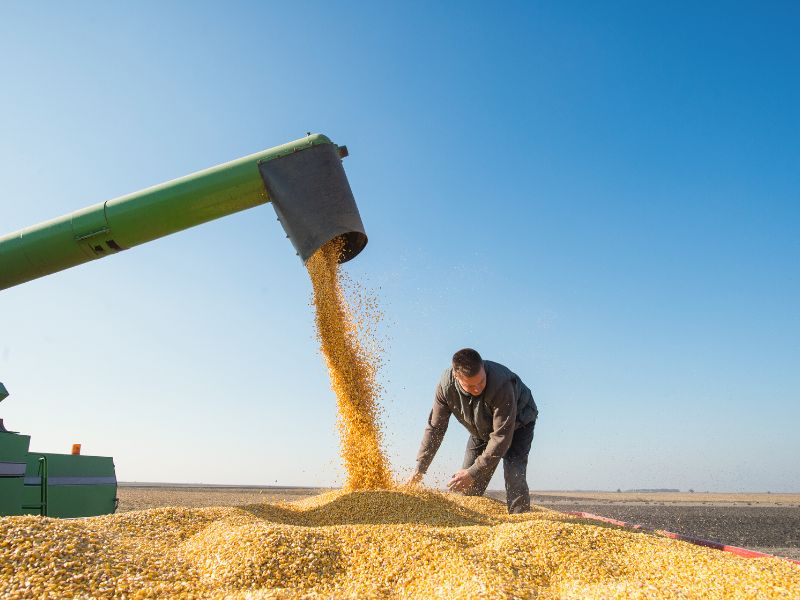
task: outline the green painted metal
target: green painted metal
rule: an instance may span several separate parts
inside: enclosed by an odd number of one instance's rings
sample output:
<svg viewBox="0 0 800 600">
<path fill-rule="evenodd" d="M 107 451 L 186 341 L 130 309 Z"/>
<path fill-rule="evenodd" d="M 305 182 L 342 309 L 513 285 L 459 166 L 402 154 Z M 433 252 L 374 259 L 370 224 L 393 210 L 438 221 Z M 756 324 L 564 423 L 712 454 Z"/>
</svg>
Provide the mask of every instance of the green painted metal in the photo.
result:
<svg viewBox="0 0 800 600">
<path fill-rule="evenodd" d="M 21 509 L 22 503 L 23 485 L 22 478 L 6 477 L 0 478 L 0 517 L 27 514 Z"/>
<path fill-rule="evenodd" d="M 0 464 L 0 516 L 34 514 L 57 517 L 81 517 L 112 513 L 116 508 L 117 484 L 113 459 L 109 457 L 63 454 L 42 453 L 29 451 L 30 437 L 7 431 L 0 428 Z"/>
<path fill-rule="evenodd" d="M 33 510 L 37 511 L 40 516 L 48 516 L 48 491 L 49 485 L 47 457 L 41 455 L 38 459 L 39 495 L 39 502 L 36 504 L 23 504 L 22 509 L 25 511 Z"/>
<path fill-rule="evenodd" d="M 22 509 L 23 499 L 24 466 L 20 471 L 17 466 L 26 464 L 28 452 L 30 437 L 9 432 L 0 432 L 0 515 L 17 515 L 24 514 Z"/>
<path fill-rule="evenodd" d="M 28 451 L 30 436 L 8 432 L 0 432 L 0 516 L 31 514 L 55 517 L 82 517 L 113 513 L 116 509 L 117 487 L 114 462 L 110 457 L 32 452 Z M 8 475 L 15 471 L 16 465 L 21 466 L 17 475 Z"/>
<path fill-rule="evenodd" d="M 0 290 L 112 254 L 209 221 L 266 203 L 269 197 L 259 171 L 259 164 L 317 146 L 334 143 L 324 135 L 314 134 L 301 139 L 254 154 L 131 194 L 101 203 L 0 237 Z"/>
<path fill-rule="evenodd" d="M 57 454 L 30 452 L 27 457 L 27 468 L 23 493 L 23 503 L 25 507 L 25 514 L 41 514 L 41 504 L 46 501 L 46 515 L 52 517 L 82 517 L 113 513 L 116 507 L 117 487 L 113 459 L 109 457 Z M 47 471 L 47 485 L 43 490 L 39 464 L 42 458 L 46 459 Z"/>
<path fill-rule="evenodd" d="M 114 513 L 117 505 L 117 485 L 68 485 L 56 486 L 50 485 L 48 489 L 47 516 L 57 518 L 71 518 L 88 517 Z M 25 486 L 25 493 L 27 498 L 38 498 L 38 490 L 29 486 Z M 36 510 L 26 510 L 24 514 L 41 514 Z"/>
</svg>

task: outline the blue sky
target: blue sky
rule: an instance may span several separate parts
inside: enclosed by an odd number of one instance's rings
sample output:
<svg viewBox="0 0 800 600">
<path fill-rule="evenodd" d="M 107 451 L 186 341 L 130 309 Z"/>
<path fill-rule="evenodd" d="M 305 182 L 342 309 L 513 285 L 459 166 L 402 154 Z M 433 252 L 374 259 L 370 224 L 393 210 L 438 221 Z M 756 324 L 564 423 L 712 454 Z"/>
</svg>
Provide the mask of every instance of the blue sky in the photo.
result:
<svg viewBox="0 0 800 600">
<path fill-rule="evenodd" d="M 793 2 L 737 3 L 445 3 L 105 3 L 80 2 L 72 6 L 5 3 L 0 7 L 0 234 L 301 137 L 308 131 L 322 132 L 351 150 L 345 164 L 371 243 L 346 271 L 379 292 L 386 316 L 385 425 L 389 454 L 399 474 L 411 469 L 436 382 L 454 350 L 469 345 L 516 371 L 532 388 L 540 410 L 528 477 L 533 489 L 669 487 L 702 490 L 800 491 L 800 235 L 800 48 L 796 41 L 800 10 Z M 334 401 L 314 339 L 309 280 L 267 205 L 0 293 L 0 378 L 13 394 L 0 407 L 8 427 L 32 435 L 32 449 L 65 452 L 78 441 L 86 453 L 114 456 L 120 480 L 330 486 L 343 481 L 337 453 Z M 441 483 L 459 466 L 466 434 L 454 421 L 427 481 Z"/>
</svg>

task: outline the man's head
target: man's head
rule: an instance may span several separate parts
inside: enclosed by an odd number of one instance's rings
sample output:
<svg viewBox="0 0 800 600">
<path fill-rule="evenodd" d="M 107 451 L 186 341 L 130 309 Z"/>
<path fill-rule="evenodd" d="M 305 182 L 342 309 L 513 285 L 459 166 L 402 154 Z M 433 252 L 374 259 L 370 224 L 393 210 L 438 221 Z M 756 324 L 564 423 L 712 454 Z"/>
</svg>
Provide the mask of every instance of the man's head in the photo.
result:
<svg viewBox="0 0 800 600">
<path fill-rule="evenodd" d="M 484 391 L 486 384 L 486 375 L 482 359 L 479 353 L 473 349 L 469 348 L 465 348 L 458 351 L 453 355 L 452 362 L 453 375 L 463 390 L 473 396 L 478 396 Z"/>
</svg>

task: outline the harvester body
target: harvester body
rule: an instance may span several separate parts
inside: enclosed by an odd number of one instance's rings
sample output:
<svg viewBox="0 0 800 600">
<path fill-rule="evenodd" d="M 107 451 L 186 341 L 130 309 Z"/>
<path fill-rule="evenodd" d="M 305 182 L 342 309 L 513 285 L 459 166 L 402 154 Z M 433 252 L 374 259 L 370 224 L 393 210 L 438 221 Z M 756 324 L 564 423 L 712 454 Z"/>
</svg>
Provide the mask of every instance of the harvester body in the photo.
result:
<svg viewBox="0 0 800 600">
<path fill-rule="evenodd" d="M 55 517 L 80 517 L 111 513 L 115 511 L 117 498 L 117 483 L 114 463 L 111 457 L 42 453 L 29 450 L 29 436 L 6 431 L 0 433 L 0 515 L 19 515 L 34 514 Z"/>
</svg>

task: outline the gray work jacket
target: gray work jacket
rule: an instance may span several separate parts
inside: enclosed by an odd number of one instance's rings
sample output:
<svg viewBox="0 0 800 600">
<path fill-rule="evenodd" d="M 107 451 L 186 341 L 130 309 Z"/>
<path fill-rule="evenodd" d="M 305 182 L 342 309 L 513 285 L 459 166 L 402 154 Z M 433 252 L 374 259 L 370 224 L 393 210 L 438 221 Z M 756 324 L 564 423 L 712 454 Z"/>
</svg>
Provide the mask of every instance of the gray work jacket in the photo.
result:
<svg viewBox="0 0 800 600">
<path fill-rule="evenodd" d="M 501 364 L 491 361 L 483 361 L 486 374 L 486 387 L 480 396 L 474 397 L 464 391 L 455 379 L 451 367 L 445 370 L 437 386 L 434 401 L 417 458 L 417 472 L 425 473 L 437 452 L 446 431 L 451 413 L 474 437 L 488 442 L 485 450 L 468 470 L 473 477 L 487 474 L 495 469 L 499 461 L 510 446 L 514 430 L 534 422 L 539 413 L 530 390 L 517 375 Z"/>
</svg>

